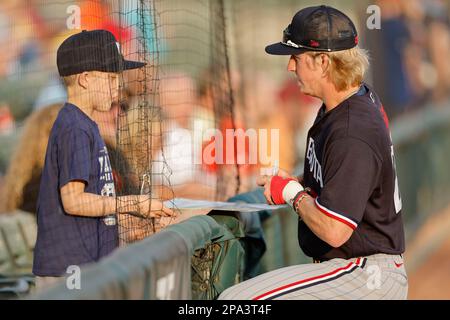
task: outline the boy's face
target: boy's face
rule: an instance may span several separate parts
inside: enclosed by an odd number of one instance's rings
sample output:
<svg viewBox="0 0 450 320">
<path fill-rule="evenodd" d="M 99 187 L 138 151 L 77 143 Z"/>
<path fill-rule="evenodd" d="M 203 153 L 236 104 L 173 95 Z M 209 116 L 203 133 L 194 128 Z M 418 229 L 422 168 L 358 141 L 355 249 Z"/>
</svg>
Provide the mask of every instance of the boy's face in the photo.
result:
<svg viewBox="0 0 450 320">
<path fill-rule="evenodd" d="M 112 103 L 117 103 L 119 99 L 119 73 L 112 73 L 93 71 L 89 72 L 90 76 L 89 83 L 90 98 L 92 105 L 96 110 L 101 111 L 108 111 L 111 109 Z"/>
</svg>

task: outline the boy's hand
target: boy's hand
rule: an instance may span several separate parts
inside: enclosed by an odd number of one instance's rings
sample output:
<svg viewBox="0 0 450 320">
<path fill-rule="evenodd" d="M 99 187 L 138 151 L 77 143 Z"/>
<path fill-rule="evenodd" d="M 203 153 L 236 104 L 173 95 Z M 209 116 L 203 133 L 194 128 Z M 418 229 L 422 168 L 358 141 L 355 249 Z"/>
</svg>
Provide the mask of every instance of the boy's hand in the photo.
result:
<svg viewBox="0 0 450 320">
<path fill-rule="evenodd" d="M 146 218 L 169 217 L 176 217 L 177 213 L 169 208 L 165 207 L 161 201 L 155 199 L 151 199 L 148 195 L 139 195 L 138 198 L 138 214 Z"/>
<path fill-rule="evenodd" d="M 280 168 L 279 167 L 276 171 L 275 175 L 272 169 L 273 168 L 263 168 L 262 167 L 260 176 L 258 177 L 256 182 L 259 186 L 263 186 L 267 181 L 266 180 L 271 177 L 277 175 L 275 176 L 279 176 L 283 178 L 290 178 L 295 180 L 300 183 L 299 178 L 295 176 L 290 174 L 286 171 Z"/>
<path fill-rule="evenodd" d="M 288 178 L 296 180 L 298 182 L 299 182 L 297 177 L 293 175 L 291 175 L 287 172 L 282 169 L 279 169 L 278 172 L 277 176 L 279 176 L 283 178 Z"/>
<path fill-rule="evenodd" d="M 272 205 L 274 204 L 271 197 L 270 191 L 270 187 L 272 176 L 264 175 L 262 175 L 257 178 L 257 182 L 258 186 L 264 187 L 264 195 L 266 199 L 267 203 Z"/>
</svg>

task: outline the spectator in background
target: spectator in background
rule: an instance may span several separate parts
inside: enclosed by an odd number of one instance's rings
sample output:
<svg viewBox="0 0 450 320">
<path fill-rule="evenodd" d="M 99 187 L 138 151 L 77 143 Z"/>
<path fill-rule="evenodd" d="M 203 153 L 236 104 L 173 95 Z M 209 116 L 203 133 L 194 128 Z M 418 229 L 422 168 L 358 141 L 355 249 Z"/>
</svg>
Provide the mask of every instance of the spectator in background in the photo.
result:
<svg viewBox="0 0 450 320">
<path fill-rule="evenodd" d="M 160 86 L 160 103 L 162 110 L 163 119 L 162 126 L 162 148 L 155 149 L 156 153 L 153 159 L 153 171 L 155 184 L 163 185 L 167 186 L 168 181 L 173 188 L 176 197 L 201 198 L 212 198 L 215 194 L 214 190 L 215 183 L 215 179 L 202 169 L 201 164 L 195 164 L 194 159 L 198 159 L 201 148 L 194 146 L 193 122 L 194 118 L 193 111 L 197 108 L 196 93 L 196 85 L 193 79 L 185 74 L 178 73 L 171 74 L 161 79 Z"/>
<path fill-rule="evenodd" d="M 389 115 L 394 116 L 404 112 L 413 101 L 415 97 L 413 92 L 404 61 L 404 54 L 408 44 L 411 40 L 411 36 L 406 22 L 403 16 L 400 1 L 380 0 L 375 3 L 381 8 L 381 30 L 370 30 L 368 33 L 368 41 L 369 51 L 374 55 L 373 62 L 378 65 L 373 68 L 373 75 L 375 84 L 378 89 L 386 107 L 386 110 Z"/>
<path fill-rule="evenodd" d="M 229 197 L 236 194 L 237 189 L 240 192 L 252 190 L 255 182 L 255 174 L 258 168 L 257 157 L 253 157 L 254 162 L 250 162 L 250 152 L 257 147 L 256 137 L 250 137 L 247 133 L 248 127 L 253 128 L 247 121 L 249 116 L 248 111 L 237 98 L 241 93 L 241 77 L 238 71 L 222 69 L 220 70 L 210 67 L 201 74 L 198 81 L 197 102 L 193 114 L 194 129 L 202 132 L 194 136 L 200 140 L 195 141 L 196 146 L 202 146 L 202 156 L 207 157 L 212 153 L 219 158 L 212 163 L 202 162 L 203 169 L 207 172 L 217 181 L 216 190 L 216 200 L 225 200 Z M 203 136 L 208 129 L 217 129 L 221 135 L 221 139 L 214 136 L 208 137 Z M 230 133 L 234 135 L 232 139 Z M 235 177 L 239 176 L 239 180 Z"/>
<path fill-rule="evenodd" d="M 448 7 L 444 2 L 439 0 L 422 1 L 416 0 L 403 0 L 399 2 L 403 19 L 406 23 L 410 37 L 409 41 L 404 52 L 406 70 L 411 87 L 414 94 L 414 100 L 411 106 L 415 108 L 424 106 L 430 103 L 442 101 L 449 97 L 450 62 L 448 58 L 450 55 L 450 41 Z"/>
<path fill-rule="evenodd" d="M 16 60 L 19 53 L 19 41 L 13 41 L 14 34 L 13 33 L 13 21 L 12 17 L 10 13 L 11 9 L 11 3 L 1 1 L 0 4 L 0 44 L 4 49 L 8 43 L 8 50 L 0 50 L 0 79 L 1 79 L 12 73 L 12 67 L 15 63 Z"/>
<path fill-rule="evenodd" d="M 376 86 L 380 88 L 380 92 L 388 114 L 396 116 L 433 102 L 440 102 L 448 99 L 450 84 L 450 34 L 448 10 L 448 6 L 444 1 L 434 0 L 429 1 L 413 0 L 404 0 L 398 1 L 380 0 L 375 3 L 381 7 L 381 30 L 368 30 L 367 36 L 373 64 L 377 65 L 373 70 L 373 77 Z"/>
<path fill-rule="evenodd" d="M 429 59 L 429 53 L 430 51 L 428 39 L 436 37 L 433 35 L 430 36 L 426 20 L 426 11 L 422 1 L 417 0 L 407 1 L 403 0 L 399 2 L 403 18 L 409 31 L 410 36 L 410 40 L 407 44 L 404 53 L 404 62 L 409 82 L 414 93 L 414 100 L 409 107 L 416 108 L 425 106 L 431 97 L 433 88 L 436 84 L 437 78 L 436 68 Z"/>
<path fill-rule="evenodd" d="M 14 0 L 0 2 L 0 44 L 3 49 L 0 55 L 0 94 L 2 101 L 7 103 L 11 108 L 12 113 L 17 120 L 21 120 L 29 113 L 41 82 L 45 79 L 45 73 L 35 71 L 42 71 L 42 59 L 43 41 L 48 35 L 48 30 L 45 23 L 39 14 L 37 6 L 34 2 Z M 20 95 L 15 93 L 20 91 Z"/>
<path fill-rule="evenodd" d="M 8 105 L 4 104 L 0 104 L 0 135 L 11 134 L 15 127 L 15 121 L 13 117 L 10 109 Z"/>
<path fill-rule="evenodd" d="M 292 150 L 294 154 L 293 159 L 294 166 L 290 167 L 291 172 L 300 173 L 303 171 L 303 163 L 306 150 L 306 145 L 305 141 L 307 136 L 307 132 L 313 123 L 322 102 L 318 99 L 304 94 L 299 90 L 298 83 L 292 78 L 290 78 L 284 82 L 278 92 L 278 100 L 280 101 L 282 112 L 280 112 L 286 119 L 288 122 L 288 126 L 291 131 L 293 143 L 291 144 L 287 144 Z M 284 168 L 281 163 L 280 161 L 280 167 Z M 296 146 L 292 149 L 292 145 Z M 286 139 L 283 134 L 283 139 Z"/>
<path fill-rule="evenodd" d="M 18 0 L 11 0 L 9 1 L 1 1 L 0 6 L 0 45 L 8 50 L 0 51 L 0 78 L 16 75 L 22 68 L 31 63 L 32 60 L 36 58 L 36 53 L 35 40 L 36 36 L 33 29 L 31 12 L 34 8 L 29 6 L 27 2 Z"/>
<path fill-rule="evenodd" d="M 268 152 L 267 156 L 271 156 L 270 151 L 278 148 L 277 159 L 270 159 L 272 163 L 259 163 L 261 167 L 266 167 L 274 165 L 274 161 L 278 161 L 279 167 L 293 169 L 295 160 L 295 151 L 293 147 L 294 143 L 294 133 L 289 123 L 289 116 L 284 113 L 284 101 L 277 96 L 277 85 L 274 80 L 264 73 L 259 73 L 252 80 L 252 84 L 255 90 L 249 94 L 248 102 L 252 104 L 251 108 L 255 108 L 261 111 L 257 115 L 255 127 L 259 129 L 268 130 L 267 141 L 262 142 L 268 144 Z M 279 130 L 278 146 L 272 145 L 270 137 L 271 130 Z"/>
<path fill-rule="evenodd" d="M 31 114 L 26 120 L 21 135 L 12 155 L 4 180 L 2 192 L 0 194 L 0 213 L 12 212 L 18 209 L 35 214 L 36 208 L 37 198 L 42 171 L 44 163 L 46 149 L 51 128 L 58 113 L 61 108 L 61 104 L 56 104 L 41 109 Z"/>
<path fill-rule="evenodd" d="M 120 25 L 118 18 L 119 8 L 117 8 L 117 11 L 113 11 L 112 5 L 111 1 L 99 0 L 95 1 L 89 0 L 81 1 L 80 9 L 81 15 L 81 29 L 86 30 L 90 30 L 103 29 L 111 32 L 120 43 L 122 47 L 125 47 L 130 51 L 129 45 L 130 41 L 135 37 L 136 32 L 135 25 Z M 128 10 L 134 9 L 136 12 L 137 6 L 135 7 L 128 7 Z M 122 52 L 126 57 L 126 52 Z M 128 51 L 124 50 L 121 51 Z"/>
<path fill-rule="evenodd" d="M 432 0 L 430 1 L 423 2 L 426 14 L 427 34 L 432 36 L 426 38 L 425 46 L 429 49 L 429 57 L 432 64 L 433 64 L 436 75 L 435 83 L 432 87 L 432 97 L 434 101 L 441 102 L 449 97 L 450 87 L 450 30 L 448 1 L 447 3 L 442 1 Z"/>
</svg>

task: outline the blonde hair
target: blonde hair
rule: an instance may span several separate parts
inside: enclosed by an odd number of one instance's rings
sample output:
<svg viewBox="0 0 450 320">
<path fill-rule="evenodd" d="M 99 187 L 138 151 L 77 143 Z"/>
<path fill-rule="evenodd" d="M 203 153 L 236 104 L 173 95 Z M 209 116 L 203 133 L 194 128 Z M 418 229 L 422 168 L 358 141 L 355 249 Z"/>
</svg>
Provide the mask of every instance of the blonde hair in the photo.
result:
<svg viewBox="0 0 450 320">
<path fill-rule="evenodd" d="M 367 51 L 357 46 L 351 49 L 340 51 L 323 53 L 329 57 L 330 64 L 327 70 L 327 75 L 334 85 L 337 91 L 343 91 L 349 88 L 361 84 L 369 67 L 369 57 Z M 307 53 L 314 58 L 315 58 L 321 55 L 317 53 L 309 52 Z"/>
<path fill-rule="evenodd" d="M 26 199 L 25 190 L 28 184 L 32 184 L 40 181 L 40 177 L 44 164 L 46 150 L 51 129 L 60 109 L 62 108 L 62 104 L 54 104 L 33 112 L 26 120 L 20 137 L 13 152 L 5 177 L 3 184 L 3 190 L 0 194 L 0 213 L 6 212 L 10 212 L 23 207 L 30 207 L 30 204 L 24 202 L 37 199 L 39 184 L 31 185 L 28 187 L 30 199 Z"/>
</svg>

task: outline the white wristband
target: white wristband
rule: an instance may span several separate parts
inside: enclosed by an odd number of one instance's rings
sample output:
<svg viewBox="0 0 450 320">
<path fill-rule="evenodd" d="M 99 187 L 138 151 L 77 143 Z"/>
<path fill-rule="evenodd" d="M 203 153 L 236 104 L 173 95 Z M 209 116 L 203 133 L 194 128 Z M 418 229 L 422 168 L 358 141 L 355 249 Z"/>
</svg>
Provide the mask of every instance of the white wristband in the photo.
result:
<svg viewBox="0 0 450 320">
<path fill-rule="evenodd" d="M 293 207 L 293 203 L 294 198 L 298 193 L 299 192 L 304 190 L 303 186 L 298 182 L 296 181 L 290 181 L 284 188 L 282 192 L 283 199 L 284 199 L 286 203 Z"/>
</svg>

